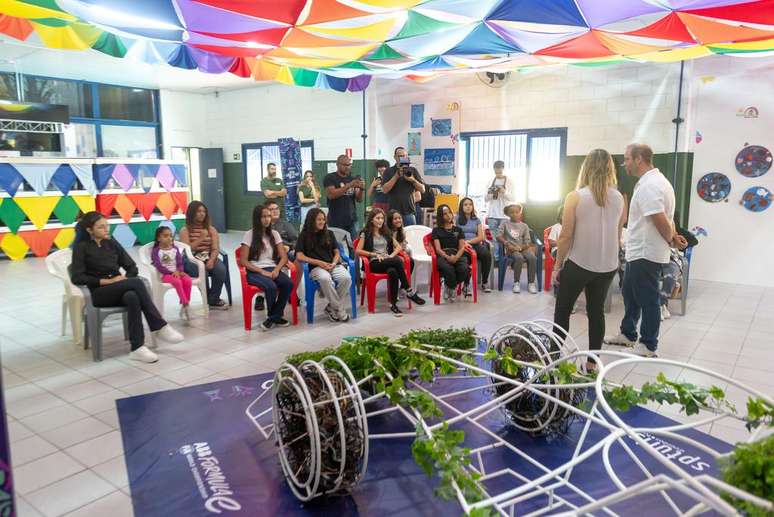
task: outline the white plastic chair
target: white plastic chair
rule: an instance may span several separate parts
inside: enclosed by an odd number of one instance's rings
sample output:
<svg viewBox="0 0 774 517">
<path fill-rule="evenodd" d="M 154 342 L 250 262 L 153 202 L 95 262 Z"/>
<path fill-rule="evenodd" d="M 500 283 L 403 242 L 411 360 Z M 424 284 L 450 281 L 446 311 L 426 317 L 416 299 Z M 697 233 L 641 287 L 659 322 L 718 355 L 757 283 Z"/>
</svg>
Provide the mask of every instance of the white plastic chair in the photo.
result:
<svg viewBox="0 0 774 517">
<path fill-rule="evenodd" d="M 416 288 L 416 283 L 417 271 L 421 265 L 426 265 L 428 273 L 428 289 L 431 283 L 432 267 L 432 259 L 425 249 L 423 239 L 427 234 L 431 233 L 432 229 L 426 226 L 418 225 L 411 225 L 404 227 L 404 232 L 408 243 L 411 248 L 412 252 L 411 256 L 415 262 L 415 266 L 412 275 L 411 284 Z"/>
<path fill-rule="evenodd" d="M 139 250 L 139 255 L 140 261 L 148 271 L 151 288 L 151 295 L 158 309 L 163 313 L 164 303 L 164 296 L 167 291 L 174 288 L 171 284 L 165 283 L 161 280 L 161 275 L 151 261 L 151 251 L 154 243 L 152 242 L 142 246 Z M 192 286 L 199 289 L 203 303 L 205 317 L 209 317 L 209 307 L 207 301 L 207 277 L 204 263 L 194 257 L 189 245 L 178 241 L 174 241 L 174 245 L 181 249 L 185 257 L 191 262 L 198 266 L 199 273 L 197 278 L 192 278 Z"/>
<path fill-rule="evenodd" d="M 84 302 L 83 295 L 80 289 L 72 283 L 69 275 L 68 268 L 72 260 L 72 251 L 69 247 L 48 255 L 45 259 L 46 266 L 49 273 L 63 281 L 64 291 L 61 309 L 62 313 L 61 324 L 61 334 L 63 337 L 66 333 L 67 314 L 69 310 L 73 337 L 73 342 L 77 345 L 81 343 L 83 338 L 82 330 L 83 328 L 83 312 Z"/>
</svg>

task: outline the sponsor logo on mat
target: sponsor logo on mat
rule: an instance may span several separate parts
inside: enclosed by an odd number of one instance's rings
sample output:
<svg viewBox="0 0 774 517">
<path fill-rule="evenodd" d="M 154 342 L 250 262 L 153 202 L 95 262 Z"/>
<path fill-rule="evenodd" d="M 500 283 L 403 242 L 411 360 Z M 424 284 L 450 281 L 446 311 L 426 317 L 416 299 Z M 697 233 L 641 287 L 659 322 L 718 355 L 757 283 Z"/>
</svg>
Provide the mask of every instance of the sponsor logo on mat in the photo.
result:
<svg viewBox="0 0 774 517">
<path fill-rule="evenodd" d="M 177 450 L 181 455 L 185 456 L 207 511 L 220 515 L 224 511 L 234 512 L 242 509 L 241 504 L 233 498 L 234 493 L 230 486 L 217 458 L 213 453 L 208 442 L 195 442 L 197 443 L 183 445 Z"/>
</svg>

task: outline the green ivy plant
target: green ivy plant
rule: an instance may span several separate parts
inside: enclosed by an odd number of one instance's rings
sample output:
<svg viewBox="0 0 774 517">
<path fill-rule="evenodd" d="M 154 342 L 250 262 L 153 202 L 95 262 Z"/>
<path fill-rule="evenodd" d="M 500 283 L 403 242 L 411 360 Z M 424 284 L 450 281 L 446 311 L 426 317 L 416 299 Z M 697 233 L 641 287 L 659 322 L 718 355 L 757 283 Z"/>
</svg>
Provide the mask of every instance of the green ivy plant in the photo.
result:
<svg viewBox="0 0 774 517">
<path fill-rule="evenodd" d="M 337 347 L 291 355 L 285 361 L 296 366 L 307 360 L 317 361 L 334 354 L 348 366 L 357 380 L 371 378 L 371 388 L 377 393 L 384 393 L 392 403 L 413 409 L 424 419 L 440 418 L 443 413 L 432 398 L 425 392 L 406 388 L 406 380 L 415 378 L 430 383 L 437 374 L 448 375 L 458 371 L 457 365 L 443 359 L 426 355 L 427 345 L 443 349 L 443 356 L 472 365 L 476 363 L 476 336 L 473 328 L 415 329 L 393 341 L 384 336 L 347 338 Z M 470 467 L 470 450 L 461 446 L 466 436 L 462 430 L 453 430 L 446 423 L 428 434 L 420 424 L 417 428 L 417 435 L 412 445 L 412 454 L 416 462 L 428 476 L 436 475 L 440 480 L 435 494 L 447 500 L 455 497 L 455 483 L 470 502 L 477 502 L 487 497 L 479 483 L 480 475 Z M 604 384 L 604 397 L 615 411 L 625 412 L 634 406 L 650 402 L 676 404 L 689 416 L 705 410 L 736 415 L 736 409 L 726 398 L 724 391 L 715 385 L 705 389 L 690 383 L 671 381 L 661 372 L 654 382 L 645 383 L 639 390 L 632 386 Z M 773 500 L 774 474 L 774 439 L 770 437 L 760 442 L 738 447 L 723 468 L 724 479 L 732 485 L 769 500 Z M 746 426 L 751 430 L 760 426 L 774 427 L 774 407 L 760 398 L 750 398 L 747 403 Z M 556 384 L 569 384 L 594 381 L 596 375 L 579 371 L 574 362 L 566 361 L 556 365 L 550 374 Z M 515 377 L 525 364 L 514 359 L 510 347 L 505 347 L 501 355 L 492 347 L 483 354 L 483 360 L 496 361 L 506 375 Z M 758 508 L 726 495 L 735 506 L 750 515 L 772 515 L 763 513 L 752 513 Z M 469 513 L 470 517 L 488 517 L 498 515 L 490 508 L 476 508 Z M 540 370 L 544 365 L 528 364 Z M 548 381 L 549 375 L 542 375 L 541 380 Z"/>
</svg>

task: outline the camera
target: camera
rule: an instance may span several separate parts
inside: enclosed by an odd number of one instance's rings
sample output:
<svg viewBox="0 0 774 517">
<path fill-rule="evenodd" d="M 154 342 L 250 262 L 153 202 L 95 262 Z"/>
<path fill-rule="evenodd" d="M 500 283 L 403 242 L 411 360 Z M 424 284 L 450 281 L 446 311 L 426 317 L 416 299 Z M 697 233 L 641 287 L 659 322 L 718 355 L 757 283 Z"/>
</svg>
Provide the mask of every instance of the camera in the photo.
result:
<svg viewBox="0 0 774 517">
<path fill-rule="evenodd" d="M 489 193 L 492 197 L 492 199 L 498 199 L 499 192 L 499 188 L 496 186 L 491 186 L 488 190 Z"/>
<path fill-rule="evenodd" d="M 414 172 L 410 169 L 405 169 L 404 172 L 404 177 L 412 177 L 413 173 Z"/>
</svg>

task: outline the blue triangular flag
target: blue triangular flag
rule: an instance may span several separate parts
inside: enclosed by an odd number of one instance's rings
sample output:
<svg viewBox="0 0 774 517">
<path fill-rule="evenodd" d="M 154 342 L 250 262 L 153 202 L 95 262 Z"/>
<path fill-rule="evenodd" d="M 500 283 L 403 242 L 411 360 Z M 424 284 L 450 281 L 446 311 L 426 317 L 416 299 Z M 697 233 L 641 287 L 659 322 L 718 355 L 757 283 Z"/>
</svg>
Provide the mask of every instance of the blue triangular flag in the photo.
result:
<svg viewBox="0 0 774 517">
<path fill-rule="evenodd" d="M 94 166 L 93 175 L 97 190 L 100 192 L 106 188 L 107 184 L 110 180 L 114 171 L 115 165 L 113 164 L 98 164 Z"/>
<path fill-rule="evenodd" d="M 72 188 L 75 183 L 77 178 L 71 167 L 67 164 L 62 164 L 56 170 L 52 178 L 52 183 L 66 196 Z"/>
<path fill-rule="evenodd" d="M 14 196 L 24 180 L 22 175 L 10 164 L 6 163 L 0 163 L 0 187 L 12 196 Z"/>
</svg>

